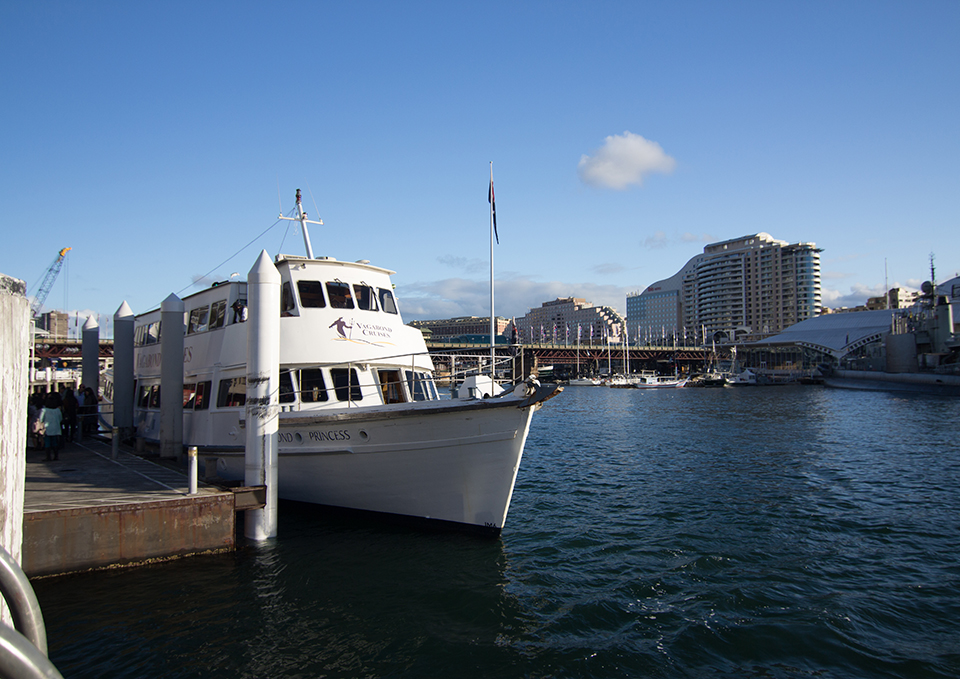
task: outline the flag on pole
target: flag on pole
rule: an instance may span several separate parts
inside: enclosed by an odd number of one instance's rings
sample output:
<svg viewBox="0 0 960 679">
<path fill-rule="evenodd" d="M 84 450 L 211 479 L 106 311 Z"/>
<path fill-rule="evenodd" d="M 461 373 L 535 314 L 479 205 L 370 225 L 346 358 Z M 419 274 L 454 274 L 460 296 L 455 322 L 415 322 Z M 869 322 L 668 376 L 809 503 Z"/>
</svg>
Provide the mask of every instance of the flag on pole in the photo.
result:
<svg viewBox="0 0 960 679">
<path fill-rule="evenodd" d="M 495 198 L 493 180 L 491 175 L 491 177 L 488 194 L 488 201 L 491 207 L 491 213 L 495 237 L 497 244 L 499 244 L 498 231 L 497 233 L 496 217 Z"/>
</svg>

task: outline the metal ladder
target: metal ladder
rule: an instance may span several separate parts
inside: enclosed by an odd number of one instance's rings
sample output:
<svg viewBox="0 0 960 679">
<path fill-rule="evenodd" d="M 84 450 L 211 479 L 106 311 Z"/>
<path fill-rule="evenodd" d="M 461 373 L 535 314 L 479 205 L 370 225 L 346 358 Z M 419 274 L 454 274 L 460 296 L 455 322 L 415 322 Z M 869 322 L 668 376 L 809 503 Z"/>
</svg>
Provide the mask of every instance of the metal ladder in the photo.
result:
<svg viewBox="0 0 960 679">
<path fill-rule="evenodd" d="M 0 624 L 0 679 L 64 679 L 47 656 L 47 639 L 41 611 L 33 589 L 19 565 L 4 549 L 0 546 L 0 594 L 10 609 L 15 629 L 11 629 L 4 624 Z"/>
</svg>

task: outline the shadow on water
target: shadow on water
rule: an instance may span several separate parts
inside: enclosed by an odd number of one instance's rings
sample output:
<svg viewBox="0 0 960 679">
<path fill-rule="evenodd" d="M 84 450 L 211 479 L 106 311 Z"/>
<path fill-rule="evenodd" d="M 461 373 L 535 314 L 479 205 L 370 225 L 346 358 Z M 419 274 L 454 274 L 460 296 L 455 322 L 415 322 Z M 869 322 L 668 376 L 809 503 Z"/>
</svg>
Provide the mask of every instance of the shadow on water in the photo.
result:
<svg viewBox="0 0 960 679">
<path fill-rule="evenodd" d="M 48 627 L 52 658 L 66 677 L 704 677 L 951 677 L 960 675 L 960 575 L 955 548 L 960 529 L 960 453 L 956 438 L 958 402 L 784 386 L 737 390 L 665 390 L 570 389 L 539 412 L 531 431 L 505 531 L 499 540 L 415 530 L 329 516 L 304 505 L 281 505 L 279 540 L 260 547 L 138 568 L 45 579 L 35 583 Z"/>
</svg>

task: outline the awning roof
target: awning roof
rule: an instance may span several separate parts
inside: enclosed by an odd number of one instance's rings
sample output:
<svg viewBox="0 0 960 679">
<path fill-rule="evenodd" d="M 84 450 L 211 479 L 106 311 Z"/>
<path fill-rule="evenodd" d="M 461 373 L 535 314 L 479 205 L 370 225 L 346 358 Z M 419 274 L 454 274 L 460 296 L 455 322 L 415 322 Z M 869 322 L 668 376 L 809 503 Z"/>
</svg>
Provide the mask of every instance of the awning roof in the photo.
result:
<svg viewBox="0 0 960 679">
<path fill-rule="evenodd" d="M 770 345 L 795 345 L 813 348 L 839 358 L 864 345 L 881 339 L 883 335 L 890 332 L 894 310 L 875 310 L 867 311 L 827 314 L 803 321 L 788 328 L 779 334 L 747 345 L 752 347 Z"/>
</svg>

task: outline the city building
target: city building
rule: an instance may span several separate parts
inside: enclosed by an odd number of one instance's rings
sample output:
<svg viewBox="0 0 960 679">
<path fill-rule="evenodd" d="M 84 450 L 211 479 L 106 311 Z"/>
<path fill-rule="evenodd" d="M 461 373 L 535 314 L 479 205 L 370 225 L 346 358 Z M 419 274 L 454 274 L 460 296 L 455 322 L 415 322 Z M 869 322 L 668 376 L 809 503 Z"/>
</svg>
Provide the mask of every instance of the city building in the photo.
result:
<svg viewBox="0 0 960 679">
<path fill-rule="evenodd" d="M 43 314 L 39 317 L 38 323 L 38 327 L 46 331 L 49 337 L 54 338 L 66 338 L 68 334 L 69 317 L 65 312 L 51 311 Z"/>
<path fill-rule="evenodd" d="M 820 251 L 813 243 L 790 243 L 775 239 L 766 232 L 706 245 L 703 254 L 693 258 L 674 276 L 651 285 L 642 292 L 627 297 L 627 325 L 629 331 L 638 332 L 642 339 L 664 337 L 676 340 L 691 338 L 706 342 L 713 338 L 721 340 L 748 340 L 773 335 L 798 322 L 817 316 L 821 310 Z"/>
<path fill-rule="evenodd" d="M 906 308 L 914 304 L 917 300 L 919 293 L 902 288 L 893 288 L 888 291 L 887 295 L 869 298 L 866 304 L 867 310 L 892 309 L 901 309 Z"/>
<path fill-rule="evenodd" d="M 446 339 L 468 335 L 484 335 L 489 337 L 490 331 L 490 317 L 480 317 L 470 316 L 436 320 L 418 320 L 409 322 L 408 325 L 420 329 L 426 338 Z M 497 317 L 495 323 L 495 335 L 501 335 L 507 333 L 511 323 L 510 319 Z"/>
<path fill-rule="evenodd" d="M 543 342 L 573 345 L 578 343 L 585 344 L 609 341 L 616 343 L 621 343 L 621 331 L 624 321 L 623 317 L 613 308 L 606 306 L 596 306 L 581 298 L 568 297 L 542 303 L 541 307 L 531 309 L 525 316 L 515 319 L 520 343 L 534 343 Z"/>
</svg>

